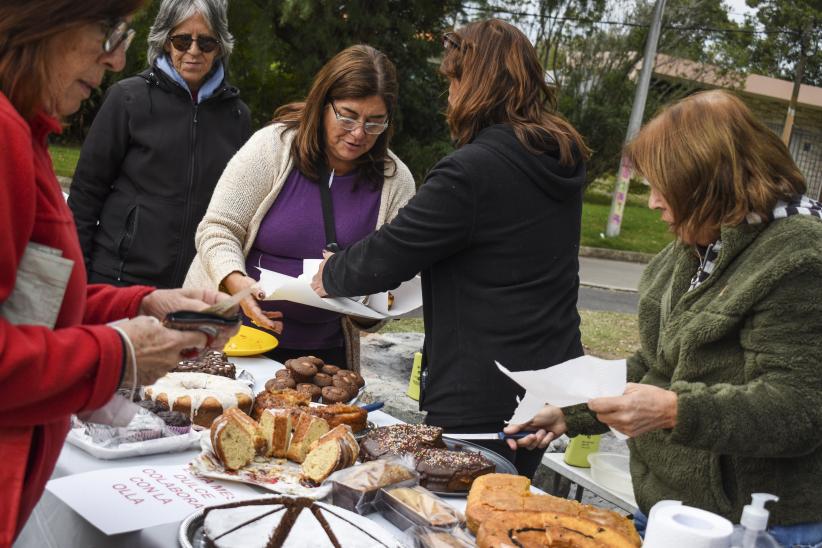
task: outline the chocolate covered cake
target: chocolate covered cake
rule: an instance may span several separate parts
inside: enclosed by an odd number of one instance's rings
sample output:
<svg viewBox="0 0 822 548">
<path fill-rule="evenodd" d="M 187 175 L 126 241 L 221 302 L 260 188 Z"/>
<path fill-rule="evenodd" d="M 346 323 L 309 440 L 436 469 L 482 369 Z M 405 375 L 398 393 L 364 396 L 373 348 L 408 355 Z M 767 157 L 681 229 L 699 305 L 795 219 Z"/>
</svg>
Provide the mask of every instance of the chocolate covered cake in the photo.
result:
<svg viewBox="0 0 822 548">
<path fill-rule="evenodd" d="M 457 451 L 435 448 L 421 449 L 414 454 L 417 462 L 416 470 L 420 475 L 420 485 L 434 491 L 451 492 L 467 491 L 478 476 L 495 472 L 496 468 L 494 464 L 478 452 L 468 451 Z"/>
<path fill-rule="evenodd" d="M 375 429 L 360 440 L 361 460 L 368 461 L 393 455 L 402 455 L 408 453 L 413 453 L 426 448 L 446 448 L 442 438 L 442 428 L 426 425 L 396 424 Z"/>
<path fill-rule="evenodd" d="M 392 536 L 377 525 L 334 506 L 304 498 L 268 497 L 224 504 L 207 508 L 204 515 L 204 531 L 206 539 L 206 546 L 239 548 L 256 547 L 266 547 L 303 548 L 307 546 L 337 548 L 342 547 L 351 548 L 394 547 L 400 545 Z"/>
<path fill-rule="evenodd" d="M 417 462 L 417 470 L 420 474 L 420 484 L 432 490 L 454 492 L 467 491 L 476 477 L 495 471 L 495 465 L 479 453 L 468 451 L 456 451 L 448 450 L 442 438 L 442 428 L 424 425 L 398 424 L 375 429 L 360 440 L 361 460 L 368 461 L 395 455 L 412 454 Z"/>
<path fill-rule="evenodd" d="M 194 372 L 203 373 L 221 376 L 232 379 L 236 379 L 236 369 L 234 364 L 228 361 L 227 356 L 220 351 L 211 350 L 194 360 L 182 360 L 172 372 Z"/>
</svg>

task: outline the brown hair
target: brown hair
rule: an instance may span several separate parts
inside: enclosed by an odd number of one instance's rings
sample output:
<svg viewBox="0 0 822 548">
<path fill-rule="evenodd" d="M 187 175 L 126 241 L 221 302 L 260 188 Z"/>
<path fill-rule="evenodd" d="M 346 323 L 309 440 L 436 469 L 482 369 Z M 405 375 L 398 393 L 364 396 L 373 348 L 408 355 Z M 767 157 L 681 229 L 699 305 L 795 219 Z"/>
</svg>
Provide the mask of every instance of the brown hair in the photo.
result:
<svg viewBox="0 0 822 548">
<path fill-rule="evenodd" d="M 588 159 L 590 151 L 575 128 L 556 111 L 557 103 L 554 89 L 546 84 L 544 73 L 534 48 L 526 36 L 514 26 L 497 18 L 472 23 L 447 36 L 454 37 L 459 47 L 448 47 L 440 68 L 441 73 L 450 79 L 459 81 L 459 90 L 450 98 L 447 117 L 452 136 L 459 147 L 468 143 L 484 128 L 494 124 L 508 124 L 512 126 L 519 141 L 529 150 L 535 153 L 558 150 L 561 165 L 571 165 L 579 158 Z"/>
<path fill-rule="evenodd" d="M 136 10 L 144 0 L 6 0 L 0 4 L 0 88 L 24 119 L 29 119 L 43 106 L 44 98 L 48 85 L 47 65 L 53 39 L 63 32 L 92 22 L 112 20 L 124 17 Z"/>
<path fill-rule="evenodd" d="M 750 212 L 767 218 L 778 200 L 787 200 L 804 193 L 806 187 L 804 178 L 781 139 L 757 119 L 739 98 L 726 91 L 714 90 L 694 94 L 666 107 L 644 127 L 626 148 L 626 154 L 637 173 L 646 178 L 651 185 L 666 201 L 673 217 L 672 229 L 683 242 L 693 243 L 698 235 L 718 235 L 721 226 L 732 226 L 741 223 Z"/>
<path fill-rule="evenodd" d="M 321 167 L 326 163 L 323 114 L 327 104 L 332 100 L 347 99 L 357 99 L 378 96 L 384 100 L 390 121 L 397 105 L 398 87 L 395 67 L 385 54 L 368 45 L 354 45 L 338 53 L 319 70 L 304 102 L 292 103 L 278 108 L 272 121 L 284 123 L 288 128 L 297 131 L 291 151 L 295 165 L 308 178 L 317 180 Z M 357 167 L 365 177 L 375 184 L 381 184 L 387 172 L 396 173 L 397 166 L 388 154 L 388 148 L 394 125 L 389 123 L 388 128 L 379 136 L 371 149 L 356 160 Z"/>
</svg>

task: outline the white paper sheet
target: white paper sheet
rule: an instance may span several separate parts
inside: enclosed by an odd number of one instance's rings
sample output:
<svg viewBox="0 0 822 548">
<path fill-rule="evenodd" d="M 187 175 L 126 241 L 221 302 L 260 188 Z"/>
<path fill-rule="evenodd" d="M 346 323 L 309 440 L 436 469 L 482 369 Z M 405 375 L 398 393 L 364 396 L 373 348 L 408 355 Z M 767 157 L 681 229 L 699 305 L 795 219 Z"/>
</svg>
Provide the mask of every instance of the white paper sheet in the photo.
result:
<svg viewBox="0 0 822 548">
<path fill-rule="evenodd" d="M 627 380 L 627 368 L 625 360 L 605 360 L 591 356 L 582 356 L 541 370 L 511 372 L 500 363 L 495 362 L 500 370 L 522 387 L 526 389 L 526 393 L 509 422 L 513 424 L 526 423 L 546 404 L 563 407 L 584 403 L 593 398 L 623 395 Z M 624 435 L 614 431 L 620 437 L 624 439 Z"/>
<path fill-rule="evenodd" d="M 84 518 L 107 535 L 111 535 L 138 530 L 158 525 L 180 521 L 195 511 L 206 506 L 260 496 L 255 489 L 238 483 L 225 482 L 194 476 L 185 469 L 185 465 L 171 466 L 155 466 L 147 465 L 123 468 L 109 468 L 65 477 L 49 481 L 46 488 Z"/>
<path fill-rule="evenodd" d="M 419 276 L 402 284 L 396 289 L 391 291 L 394 300 L 390 310 L 388 308 L 388 292 L 368 296 L 367 306 L 349 298 L 318 297 L 310 285 L 311 281 L 319 266 L 321 259 L 305 259 L 303 274 L 297 278 L 292 277 L 258 267 L 261 273 L 259 285 L 266 294 L 265 300 L 284 300 L 349 315 L 378 320 L 400 316 L 422 307 L 421 286 Z"/>
</svg>

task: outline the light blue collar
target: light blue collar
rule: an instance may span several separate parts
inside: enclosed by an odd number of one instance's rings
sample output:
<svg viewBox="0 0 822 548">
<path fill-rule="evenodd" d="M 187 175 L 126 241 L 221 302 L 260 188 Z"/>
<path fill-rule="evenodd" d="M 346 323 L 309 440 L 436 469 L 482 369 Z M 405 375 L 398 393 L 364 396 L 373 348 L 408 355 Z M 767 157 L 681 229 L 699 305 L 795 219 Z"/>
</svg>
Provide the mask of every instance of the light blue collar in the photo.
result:
<svg viewBox="0 0 822 548">
<path fill-rule="evenodd" d="M 216 68 L 211 75 L 201 87 L 197 95 L 195 103 L 200 103 L 212 96 L 219 87 L 224 79 L 225 71 L 221 60 L 215 60 Z M 157 59 L 157 67 L 176 82 L 180 86 L 191 94 L 190 88 L 183 78 L 171 64 L 167 54 Z"/>
</svg>

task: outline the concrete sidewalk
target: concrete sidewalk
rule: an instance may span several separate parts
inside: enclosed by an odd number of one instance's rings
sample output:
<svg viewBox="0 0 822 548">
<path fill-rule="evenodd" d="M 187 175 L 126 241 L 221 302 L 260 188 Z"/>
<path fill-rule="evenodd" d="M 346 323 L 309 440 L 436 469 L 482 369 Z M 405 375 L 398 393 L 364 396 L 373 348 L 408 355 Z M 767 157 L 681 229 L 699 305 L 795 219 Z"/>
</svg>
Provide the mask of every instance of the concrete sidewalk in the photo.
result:
<svg viewBox="0 0 822 548">
<path fill-rule="evenodd" d="M 640 278 L 647 264 L 580 256 L 579 260 L 580 268 L 580 283 L 584 286 L 615 290 L 637 292 Z"/>
</svg>

